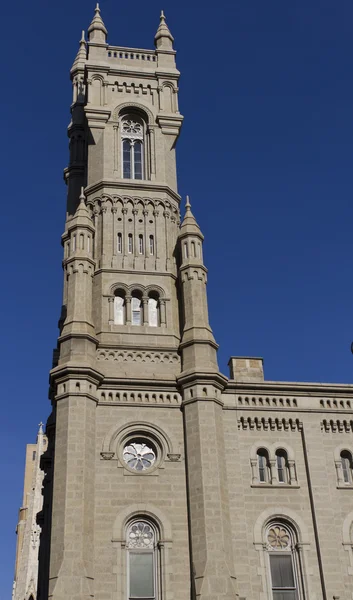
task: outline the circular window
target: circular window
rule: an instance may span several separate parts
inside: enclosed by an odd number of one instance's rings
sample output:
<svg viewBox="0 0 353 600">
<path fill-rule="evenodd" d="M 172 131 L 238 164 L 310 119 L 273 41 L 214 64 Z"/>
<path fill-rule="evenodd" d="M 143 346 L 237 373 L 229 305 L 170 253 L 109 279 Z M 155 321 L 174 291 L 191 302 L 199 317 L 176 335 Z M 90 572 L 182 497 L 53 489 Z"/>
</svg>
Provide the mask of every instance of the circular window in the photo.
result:
<svg viewBox="0 0 353 600">
<path fill-rule="evenodd" d="M 123 453 L 123 459 L 130 469 L 140 472 L 145 471 L 153 466 L 156 460 L 156 451 L 149 440 L 137 439 L 133 439 L 124 446 Z"/>
</svg>

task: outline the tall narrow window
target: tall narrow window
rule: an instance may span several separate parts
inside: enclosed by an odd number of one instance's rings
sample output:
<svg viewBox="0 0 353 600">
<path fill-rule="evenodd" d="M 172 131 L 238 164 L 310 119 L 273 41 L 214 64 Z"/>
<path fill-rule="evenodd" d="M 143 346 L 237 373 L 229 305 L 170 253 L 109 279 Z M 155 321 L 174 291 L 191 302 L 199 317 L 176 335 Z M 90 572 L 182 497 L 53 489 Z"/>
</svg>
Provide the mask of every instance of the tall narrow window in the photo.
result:
<svg viewBox="0 0 353 600">
<path fill-rule="evenodd" d="M 133 253 L 133 236 L 132 234 L 128 234 L 128 253 L 131 254 Z"/>
<path fill-rule="evenodd" d="M 193 240 L 191 243 L 191 253 L 193 257 L 196 257 L 196 250 L 195 243 Z"/>
<path fill-rule="evenodd" d="M 352 482 L 352 468 L 353 464 L 352 461 L 352 457 L 349 451 L 345 450 L 343 450 L 340 455 L 341 459 L 342 471 L 343 479 L 344 483 L 349 484 L 353 483 Z"/>
<path fill-rule="evenodd" d="M 184 244 L 184 257 L 187 258 L 188 258 L 188 246 L 186 242 Z"/>
<path fill-rule="evenodd" d="M 279 483 L 288 483 L 289 481 L 288 470 L 288 461 L 287 454 L 285 450 L 280 449 L 276 451 L 276 461 L 278 480 Z"/>
<path fill-rule="evenodd" d="M 131 301 L 131 321 L 132 325 L 141 325 L 142 323 L 142 301 L 140 296 L 136 293 L 135 292 L 132 296 Z"/>
<path fill-rule="evenodd" d="M 128 554 L 128 596 L 129 600 L 156 600 L 156 592 L 157 576 L 156 571 L 157 567 L 156 554 L 156 533 L 153 526 L 148 522 L 141 519 L 130 524 L 127 531 L 127 535 L 126 546 Z"/>
<path fill-rule="evenodd" d="M 149 237 L 149 249 L 150 255 L 154 255 L 154 237 L 155 236 L 151 235 Z"/>
<path fill-rule="evenodd" d="M 144 254 L 144 243 L 143 236 L 141 233 L 139 236 L 139 254 Z"/>
<path fill-rule="evenodd" d="M 159 301 L 157 297 L 153 295 L 149 297 L 148 302 L 148 318 L 149 326 L 157 327 L 159 324 L 160 319 L 159 318 Z"/>
<path fill-rule="evenodd" d="M 142 119 L 134 115 L 126 115 L 122 120 L 121 136 L 122 142 L 122 154 L 123 158 L 122 163 L 122 172 L 123 178 L 130 179 L 138 179 L 140 180 L 144 178 L 144 162 L 143 158 L 144 154 L 144 128 Z"/>
<path fill-rule="evenodd" d="M 267 451 L 263 448 L 260 448 L 257 452 L 258 468 L 258 472 L 259 482 L 262 483 L 269 482 L 270 479 L 269 474 L 269 460 Z"/>
<path fill-rule="evenodd" d="M 119 233 L 117 235 L 117 253 L 122 253 L 122 235 L 123 234 Z"/>
<path fill-rule="evenodd" d="M 114 300 L 114 323 L 117 324 L 125 324 L 126 320 L 125 296 L 125 294 L 124 293 L 120 291 L 116 293 Z"/>
<path fill-rule="evenodd" d="M 297 565 L 298 558 L 296 554 L 294 538 L 294 534 L 289 527 L 281 523 L 272 523 L 267 530 L 267 548 L 269 552 L 269 561 L 271 581 L 272 595 L 273 600 L 299 600 L 299 583 L 297 573 L 298 572 Z"/>
</svg>

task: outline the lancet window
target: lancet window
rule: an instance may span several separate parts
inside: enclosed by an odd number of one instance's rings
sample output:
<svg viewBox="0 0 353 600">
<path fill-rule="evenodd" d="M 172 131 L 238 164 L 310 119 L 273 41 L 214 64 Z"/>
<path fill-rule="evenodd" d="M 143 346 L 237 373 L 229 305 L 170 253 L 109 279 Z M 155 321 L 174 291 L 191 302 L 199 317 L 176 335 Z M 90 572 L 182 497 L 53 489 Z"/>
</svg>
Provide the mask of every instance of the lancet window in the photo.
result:
<svg viewBox="0 0 353 600">
<path fill-rule="evenodd" d="M 295 537 L 295 532 L 286 523 L 278 522 L 273 522 L 268 525 L 266 532 L 266 547 L 268 554 L 269 573 L 270 577 L 272 596 L 272 600 L 299 600 L 302 596 L 302 586 L 299 575 L 300 571 L 299 559 Z"/>
<path fill-rule="evenodd" d="M 126 179 L 144 179 L 144 144 L 145 140 L 143 120 L 138 116 L 134 114 L 130 114 L 123 117 L 121 123 L 122 162 L 122 177 Z"/>
<path fill-rule="evenodd" d="M 153 524 L 145 520 L 135 520 L 127 527 L 126 544 L 126 548 L 128 555 L 127 571 L 128 577 L 127 587 L 129 600 L 155 600 L 157 597 L 157 532 Z"/>
</svg>

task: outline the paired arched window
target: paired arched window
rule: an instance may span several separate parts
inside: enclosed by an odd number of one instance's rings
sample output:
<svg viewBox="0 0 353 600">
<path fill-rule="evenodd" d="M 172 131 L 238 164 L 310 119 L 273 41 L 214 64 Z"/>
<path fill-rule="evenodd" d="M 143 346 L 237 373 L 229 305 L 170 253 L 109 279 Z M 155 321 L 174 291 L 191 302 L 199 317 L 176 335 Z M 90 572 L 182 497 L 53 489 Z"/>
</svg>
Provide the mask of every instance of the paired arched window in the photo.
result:
<svg viewBox="0 0 353 600">
<path fill-rule="evenodd" d="M 120 325 L 125 324 L 126 320 L 126 310 L 125 291 L 119 290 L 115 293 L 114 300 L 114 323 Z"/>
<path fill-rule="evenodd" d="M 123 117 L 121 121 L 122 158 L 122 176 L 126 179 L 144 179 L 144 122 L 140 117 L 134 114 L 128 114 Z"/>
<path fill-rule="evenodd" d="M 133 521 L 128 525 L 126 535 L 126 549 L 128 554 L 127 567 L 127 575 L 128 579 L 127 583 L 128 595 L 129 600 L 155 600 L 157 597 L 158 577 L 157 571 L 158 531 L 150 521 L 139 519 Z"/>
<path fill-rule="evenodd" d="M 353 466 L 352 453 L 347 450 L 342 450 L 340 454 L 342 474 L 342 477 L 344 484 L 348 484 L 352 485 L 353 481 L 353 476 L 352 478 L 353 470 Z"/>
<path fill-rule="evenodd" d="M 277 478 L 279 483 L 289 483 L 290 481 L 289 473 L 288 460 L 287 452 L 281 448 L 276 451 L 276 458 Z"/>
<path fill-rule="evenodd" d="M 280 521 L 278 522 L 272 522 L 267 526 L 266 533 L 266 546 L 268 557 L 269 574 L 272 596 L 272 600 L 298 600 L 302 595 L 302 583 L 300 580 L 300 574 L 302 571 L 297 550 L 296 537 L 294 530 L 286 523 Z"/>
<path fill-rule="evenodd" d="M 258 479 L 260 483 L 267 483 L 271 482 L 269 459 L 267 450 L 263 448 L 259 448 L 257 452 L 258 475 Z"/>
<path fill-rule="evenodd" d="M 156 293 L 151 292 L 148 299 L 148 322 L 149 326 L 156 327 L 160 325 L 160 307 L 159 298 Z"/>
</svg>

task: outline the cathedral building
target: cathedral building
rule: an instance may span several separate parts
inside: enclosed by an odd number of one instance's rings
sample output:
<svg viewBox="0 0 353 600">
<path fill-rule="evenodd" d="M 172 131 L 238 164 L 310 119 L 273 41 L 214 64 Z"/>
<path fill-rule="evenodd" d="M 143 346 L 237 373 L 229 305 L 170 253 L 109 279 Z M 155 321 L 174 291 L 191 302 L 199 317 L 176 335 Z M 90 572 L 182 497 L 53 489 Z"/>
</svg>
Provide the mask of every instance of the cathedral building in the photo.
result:
<svg viewBox="0 0 353 600">
<path fill-rule="evenodd" d="M 203 236 L 187 198 L 185 211 L 177 190 L 175 150 L 183 119 L 178 106 L 178 72 L 172 35 L 162 12 L 153 50 L 109 45 L 107 31 L 98 4 L 87 34 L 83 33 L 71 71 L 73 95 L 69 128 L 70 161 L 65 171 L 68 195 L 63 247 L 64 292 L 58 343 L 50 376 L 52 412 L 47 423 L 48 448 L 42 456 L 43 481 L 43 508 L 36 517 L 41 530 L 37 600 L 265 600 L 353 600 L 353 385 L 266 381 L 261 357 L 230 357 L 228 377 L 218 371 L 217 344 L 210 326 L 206 293 L 207 271 L 203 258 Z M 30 594 L 23 588 L 17 600 L 28 600 Z"/>
</svg>

